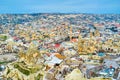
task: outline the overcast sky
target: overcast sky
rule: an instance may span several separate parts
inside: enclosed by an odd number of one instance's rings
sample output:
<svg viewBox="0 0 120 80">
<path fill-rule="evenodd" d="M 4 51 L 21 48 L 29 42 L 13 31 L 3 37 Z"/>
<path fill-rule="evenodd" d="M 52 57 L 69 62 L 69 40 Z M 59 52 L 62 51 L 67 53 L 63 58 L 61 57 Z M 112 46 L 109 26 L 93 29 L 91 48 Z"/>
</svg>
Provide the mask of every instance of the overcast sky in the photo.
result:
<svg viewBox="0 0 120 80">
<path fill-rule="evenodd" d="M 63 13 L 75 13 L 73 12 L 78 13 L 99 13 L 97 14 L 106 13 L 118 13 L 116 14 L 120 13 L 120 0 L 0 0 L 0 11 L 1 15 L 3 13 L 54 13 L 58 12 Z"/>
</svg>

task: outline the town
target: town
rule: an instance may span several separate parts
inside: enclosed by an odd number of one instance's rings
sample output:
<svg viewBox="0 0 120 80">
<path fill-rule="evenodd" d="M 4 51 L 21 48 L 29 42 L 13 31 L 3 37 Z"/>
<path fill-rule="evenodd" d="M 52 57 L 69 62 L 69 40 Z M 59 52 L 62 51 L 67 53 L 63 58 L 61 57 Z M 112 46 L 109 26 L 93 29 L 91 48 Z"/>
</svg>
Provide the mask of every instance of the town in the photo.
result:
<svg viewBox="0 0 120 80">
<path fill-rule="evenodd" d="M 73 13 L 69 14 L 57 13 L 39 13 L 37 14 L 1 14 L 0 17 L 0 80 L 120 80 L 120 15 L 118 14 L 77 14 Z"/>
</svg>

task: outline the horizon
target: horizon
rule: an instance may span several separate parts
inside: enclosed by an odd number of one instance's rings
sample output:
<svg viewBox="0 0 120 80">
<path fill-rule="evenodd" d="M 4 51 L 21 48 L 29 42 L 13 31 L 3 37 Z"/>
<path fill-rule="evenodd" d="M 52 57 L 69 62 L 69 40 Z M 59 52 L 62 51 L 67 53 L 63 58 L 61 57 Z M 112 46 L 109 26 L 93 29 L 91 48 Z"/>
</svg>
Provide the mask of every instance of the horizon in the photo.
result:
<svg viewBox="0 0 120 80">
<path fill-rule="evenodd" d="M 120 14 L 120 4 L 119 6 L 120 0 L 99 0 L 101 1 L 97 0 L 88 0 L 90 1 L 84 0 L 78 0 L 74 1 L 70 0 L 49 0 L 45 1 L 41 0 L 32 0 L 18 1 L 14 0 L 10 1 L 6 0 L 1 0 L 0 7 L 0 14 L 29 14 L 46 13 L 63 13 L 70 14 L 68 13 L 85 14 L 83 13 L 90 14 Z"/>
<path fill-rule="evenodd" d="M 68 12 L 64 13 L 60 12 L 45 12 L 47 13 L 43 12 L 34 13 L 30 12 L 32 13 L 3 13 L 1 14 L 0 12 L 0 15 L 27 15 L 40 14 L 54 14 L 52 15 L 57 14 L 69 14 L 67 15 L 72 14 L 76 14 L 74 15 L 79 14 L 92 15 L 120 15 L 120 13 L 80 13 Z"/>
</svg>

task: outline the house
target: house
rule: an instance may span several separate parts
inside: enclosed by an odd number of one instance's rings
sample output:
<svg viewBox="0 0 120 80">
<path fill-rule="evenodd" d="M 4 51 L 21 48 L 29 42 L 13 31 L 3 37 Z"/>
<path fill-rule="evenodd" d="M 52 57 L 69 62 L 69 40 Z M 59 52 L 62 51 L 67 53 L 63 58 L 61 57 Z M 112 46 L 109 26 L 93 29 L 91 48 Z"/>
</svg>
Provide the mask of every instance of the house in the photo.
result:
<svg viewBox="0 0 120 80">
<path fill-rule="evenodd" d="M 111 60 L 105 59 L 103 62 L 104 65 L 109 68 L 111 66 L 116 69 L 119 68 L 119 64 L 116 64 L 118 63 L 114 60 Z"/>
</svg>

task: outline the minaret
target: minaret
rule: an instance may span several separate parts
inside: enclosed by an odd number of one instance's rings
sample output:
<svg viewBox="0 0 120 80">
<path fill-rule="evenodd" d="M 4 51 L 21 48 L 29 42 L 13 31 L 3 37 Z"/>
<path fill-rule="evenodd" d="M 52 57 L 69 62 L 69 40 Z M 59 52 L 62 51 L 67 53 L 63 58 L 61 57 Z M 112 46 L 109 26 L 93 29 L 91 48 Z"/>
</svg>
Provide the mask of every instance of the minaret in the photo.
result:
<svg viewBox="0 0 120 80">
<path fill-rule="evenodd" d="M 72 39 L 72 27 L 70 27 L 70 34 L 69 32 L 70 42 Z"/>
<path fill-rule="evenodd" d="M 100 37 L 100 33 L 97 29 L 95 32 L 95 36 L 98 37 L 96 36 Z"/>
</svg>

